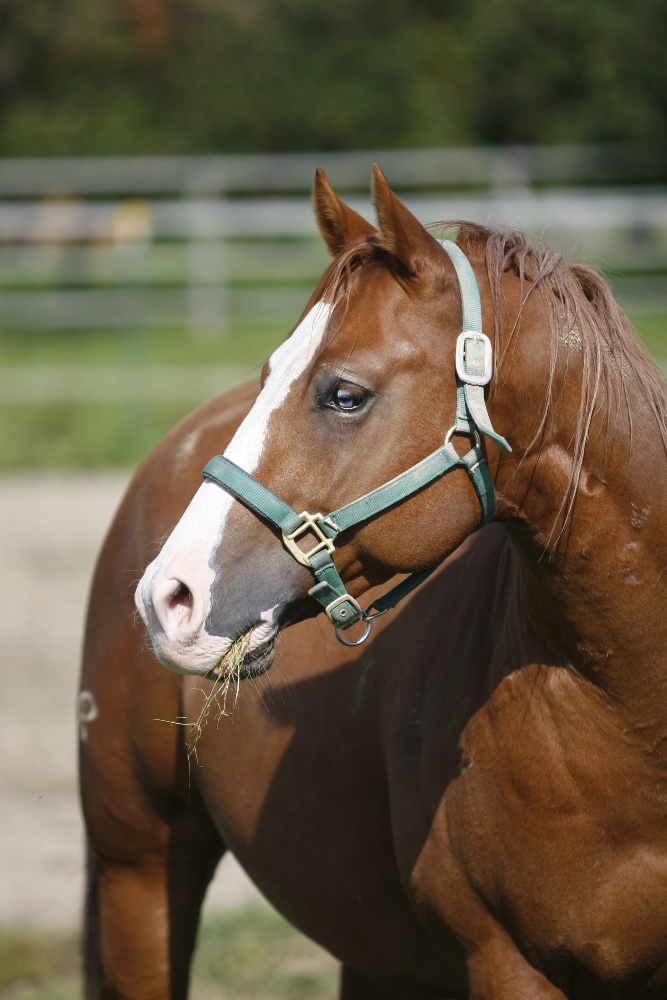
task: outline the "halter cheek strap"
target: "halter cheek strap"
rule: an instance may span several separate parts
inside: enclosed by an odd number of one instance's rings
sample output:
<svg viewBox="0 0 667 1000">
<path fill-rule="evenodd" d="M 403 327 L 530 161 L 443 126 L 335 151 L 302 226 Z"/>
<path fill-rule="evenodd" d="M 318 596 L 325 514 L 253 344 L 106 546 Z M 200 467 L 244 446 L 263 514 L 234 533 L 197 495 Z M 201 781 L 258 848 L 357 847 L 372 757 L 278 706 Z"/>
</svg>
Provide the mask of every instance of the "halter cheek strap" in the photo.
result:
<svg viewBox="0 0 667 1000">
<path fill-rule="evenodd" d="M 485 404 L 484 387 L 490 380 L 492 373 L 492 344 L 482 332 L 482 313 L 479 289 L 473 269 L 463 251 L 453 241 L 438 241 L 448 254 L 456 270 L 462 300 L 463 330 L 457 341 L 456 350 L 457 394 L 456 423 L 456 433 L 471 434 L 476 430 L 493 440 L 504 450 L 510 452 L 511 448 L 506 440 L 493 429 Z"/>
<path fill-rule="evenodd" d="M 288 504 L 252 476 L 223 456 L 215 456 L 202 471 L 205 477 L 218 483 L 255 513 L 281 531 L 283 543 L 294 557 L 313 572 L 317 583 L 308 592 L 322 607 L 336 630 L 337 637 L 346 645 L 357 645 L 365 640 L 370 632 L 372 619 L 385 613 L 424 581 L 436 567 L 413 574 L 364 610 L 347 591 L 331 557 L 339 534 L 385 511 L 418 491 L 453 468 L 460 466 L 466 470 L 479 500 L 482 515 L 478 528 L 490 521 L 496 510 L 495 489 L 480 445 L 480 434 L 488 436 L 506 451 L 512 451 L 507 441 L 493 429 L 485 405 L 484 388 L 492 376 L 492 344 L 483 333 L 480 295 L 474 272 L 467 258 L 457 245 L 449 241 L 439 241 L 450 257 L 457 273 L 463 308 L 463 328 L 456 345 L 457 401 L 455 422 L 448 432 L 443 445 L 420 462 L 385 484 L 327 515 L 295 512 Z M 454 433 L 475 436 L 475 447 L 460 457 L 450 442 Z M 359 621 L 366 621 L 366 630 L 361 639 L 350 643 L 340 633 Z M 306 553 L 296 543 L 306 532 L 315 537 L 317 543 Z"/>
</svg>

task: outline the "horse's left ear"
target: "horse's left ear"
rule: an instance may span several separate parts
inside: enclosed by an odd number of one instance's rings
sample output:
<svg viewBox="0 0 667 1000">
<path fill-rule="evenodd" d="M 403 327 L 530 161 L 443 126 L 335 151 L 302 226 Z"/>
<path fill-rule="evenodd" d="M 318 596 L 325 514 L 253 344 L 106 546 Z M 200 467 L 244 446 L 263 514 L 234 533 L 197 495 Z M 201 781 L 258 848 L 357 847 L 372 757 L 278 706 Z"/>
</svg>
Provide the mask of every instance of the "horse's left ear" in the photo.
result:
<svg viewBox="0 0 667 1000">
<path fill-rule="evenodd" d="M 434 264 L 442 264 L 443 251 L 435 239 L 397 197 L 391 189 L 384 174 L 378 165 L 373 164 L 373 198 L 380 228 L 387 249 L 414 275 L 422 273 Z"/>
<path fill-rule="evenodd" d="M 313 193 L 313 205 L 318 226 L 332 256 L 336 256 L 355 240 L 378 231 L 369 222 L 343 202 L 333 191 L 324 171 L 320 167 L 316 171 Z"/>
</svg>

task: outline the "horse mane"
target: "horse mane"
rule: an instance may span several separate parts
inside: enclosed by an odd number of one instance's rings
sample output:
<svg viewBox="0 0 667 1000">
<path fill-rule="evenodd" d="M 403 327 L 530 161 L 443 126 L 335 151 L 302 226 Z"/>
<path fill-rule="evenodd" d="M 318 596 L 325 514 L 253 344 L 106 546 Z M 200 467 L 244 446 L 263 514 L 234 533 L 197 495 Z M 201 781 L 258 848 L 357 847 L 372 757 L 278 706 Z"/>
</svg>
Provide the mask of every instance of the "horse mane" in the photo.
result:
<svg viewBox="0 0 667 1000">
<path fill-rule="evenodd" d="M 617 302 L 604 276 L 590 266 L 566 260 L 561 253 L 515 229 L 500 231 L 470 222 L 455 221 L 434 223 L 429 229 L 457 229 L 456 242 L 470 259 L 486 267 L 492 297 L 495 327 L 493 332 L 495 377 L 492 392 L 494 396 L 502 387 L 502 370 L 511 358 L 519 336 L 521 320 L 528 301 L 535 292 L 541 293 L 547 312 L 550 334 L 550 357 L 544 409 L 532 444 L 541 450 L 555 389 L 557 372 L 563 349 L 580 354 L 582 368 L 580 402 L 571 445 L 572 460 L 568 481 L 554 525 L 560 520 L 559 537 L 568 522 L 576 499 L 593 416 L 603 400 L 607 401 L 605 434 L 613 433 L 611 421 L 624 409 L 632 432 L 632 413 L 628 396 L 629 382 L 633 382 L 651 412 L 667 455 L 667 384 Z M 329 301 L 347 300 L 350 276 L 367 262 L 381 259 L 402 279 L 408 273 L 391 254 L 379 232 L 358 239 L 337 257 L 324 277 L 322 292 Z M 505 327 L 503 276 L 512 271 L 520 281 L 520 308 L 509 331 Z"/>
</svg>

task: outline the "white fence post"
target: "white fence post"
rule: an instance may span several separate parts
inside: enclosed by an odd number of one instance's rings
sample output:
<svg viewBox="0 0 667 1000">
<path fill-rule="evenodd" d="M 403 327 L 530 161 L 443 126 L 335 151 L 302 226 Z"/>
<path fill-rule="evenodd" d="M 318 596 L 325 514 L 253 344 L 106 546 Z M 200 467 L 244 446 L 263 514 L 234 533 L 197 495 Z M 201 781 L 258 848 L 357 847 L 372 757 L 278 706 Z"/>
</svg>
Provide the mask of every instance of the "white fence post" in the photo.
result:
<svg viewBox="0 0 667 1000">
<path fill-rule="evenodd" d="M 229 325 L 228 263 L 228 246 L 226 240 L 226 200 L 224 196 L 224 182 L 221 170 L 207 170 L 196 166 L 186 171 L 184 189 L 187 239 L 185 244 L 187 287 L 187 325 L 189 336 L 193 341 L 208 344 L 224 335 Z"/>
</svg>

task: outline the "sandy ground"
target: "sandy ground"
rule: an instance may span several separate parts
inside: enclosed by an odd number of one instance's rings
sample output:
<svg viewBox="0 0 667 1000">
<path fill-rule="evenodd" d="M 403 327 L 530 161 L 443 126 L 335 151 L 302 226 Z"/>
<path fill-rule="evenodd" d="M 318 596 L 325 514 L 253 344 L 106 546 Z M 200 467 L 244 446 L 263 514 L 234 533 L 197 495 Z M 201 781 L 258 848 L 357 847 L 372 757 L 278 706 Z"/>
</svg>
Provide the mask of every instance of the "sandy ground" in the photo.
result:
<svg viewBox="0 0 667 1000">
<path fill-rule="evenodd" d="M 76 740 L 74 708 L 82 630 L 88 586 L 98 548 L 129 477 L 118 473 L 67 475 L 17 474 L 0 477 L 0 563 L 4 582 L 0 610 L 2 649 L 0 656 L 1 723 L 0 730 L 0 921 L 53 925 L 74 925 L 78 920 L 82 895 L 83 835 L 76 790 Z M 230 855 L 220 866 L 205 905 L 209 911 L 262 899 Z"/>
</svg>

